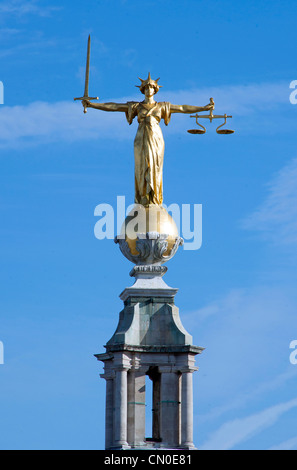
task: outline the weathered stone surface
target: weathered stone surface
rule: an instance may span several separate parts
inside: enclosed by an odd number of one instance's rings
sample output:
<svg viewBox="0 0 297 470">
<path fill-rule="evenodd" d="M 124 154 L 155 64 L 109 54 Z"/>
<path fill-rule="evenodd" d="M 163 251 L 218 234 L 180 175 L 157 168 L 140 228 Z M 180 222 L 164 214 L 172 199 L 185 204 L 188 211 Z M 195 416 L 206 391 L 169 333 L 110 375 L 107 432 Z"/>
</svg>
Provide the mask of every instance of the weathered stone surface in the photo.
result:
<svg viewBox="0 0 297 470">
<path fill-rule="evenodd" d="M 160 302 L 156 299 L 149 298 L 126 306 L 120 314 L 119 324 L 115 333 L 106 345 L 108 349 L 116 344 L 139 346 L 163 346 L 192 345 L 192 336 L 187 333 L 180 320 L 178 307 L 169 303 Z"/>
<path fill-rule="evenodd" d="M 97 355 L 97 359 L 104 361 L 104 373 L 102 377 L 106 379 L 107 406 L 106 411 L 106 449 L 125 449 L 129 448 L 138 449 L 194 449 L 193 438 L 193 404 L 192 373 L 198 369 L 195 365 L 195 357 L 197 353 L 189 350 L 184 352 L 156 352 L 134 351 L 131 346 L 129 351 L 120 350 Z M 153 382 L 153 435 L 147 439 L 145 435 L 145 408 L 146 398 L 145 379 L 147 374 Z"/>
<path fill-rule="evenodd" d="M 193 398 L 192 373 L 198 369 L 195 365 L 195 356 L 202 353 L 203 349 L 193 345 L 192 337 L 183 327 L 175 300 L 178 289 L 169 287 L 162 279 L 168 268 L 162 266 L 167 241 L 163 236 L 156 235 L 137 242 L 135 254 L 138 263 L 129 274 L 136 279 L 133 286 L 125 288 L 120 297 L 124 303 L 124 307 L 120 314 L 117 328 L 113 336 L 107 343 L 105 353 L 96 355 L 97 359 L 104 362 L 104 373 L 100 376 L 106 379 L 106 449 L 194 449 L 193 438 Z M 149 376 L 153 383 L 152 436 L 145 437 L 146 403 L 146 376 Z M 179 242 L 171 248 L 170 256 L 174 254 Z M 121 249 L 125 249 L 125 244 L 122 240 Z"/>
<path fill-rule="evenodd" d="M 104 362 L 104 373 L 102 377 L 106 379 L 106 449 L 112 449 L 194 449 L 193 438 L 193 404 L 192 373 L 196 370 L 194 357 L 204 349 L 193 345 L 192 337 L 184 328 L 179 317 L 179 310 L 173 301 L 178 289 L 168 287 L 161 277 L 167 271 L 161 267 L 135 267 L 131 274 L 137 279 L 134 285 L 126 289 L 121 295 L 125 307 L 120 313 L 117 329 L 106 345 L 106 353 L 96 355 L 97 359 Z M 153 382 L 153 410 L 152 414 L 153 434 L 148 440 L 145 435 L 146 401 L 145 378 L 147 374 Z"/>
</svg>

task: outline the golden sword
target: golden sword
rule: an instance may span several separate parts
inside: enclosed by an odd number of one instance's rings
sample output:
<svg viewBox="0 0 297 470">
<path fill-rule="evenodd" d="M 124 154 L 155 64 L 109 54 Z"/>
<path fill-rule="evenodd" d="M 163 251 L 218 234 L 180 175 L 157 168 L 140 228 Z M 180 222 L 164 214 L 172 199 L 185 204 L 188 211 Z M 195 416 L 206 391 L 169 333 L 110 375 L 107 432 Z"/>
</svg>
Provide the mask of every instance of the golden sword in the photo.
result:
<svg viewBox="0 0 297 470">
<path fill-rule="evenodd" d="M 90 58 L 91 42 L 91 38 L 89 34 L 87 51 L 86 72 L 85 79 L 85 84 L 84 97 L 74 98 L 74 101 L 80 100 L 83 101 L 97 100 L 100 98 L 96 97 L 89 97 L 89 84 L 90 64 Z M 84 113 L 87 113 L 87 108 L 88 107 L 84 106 Z"/>
</svg>

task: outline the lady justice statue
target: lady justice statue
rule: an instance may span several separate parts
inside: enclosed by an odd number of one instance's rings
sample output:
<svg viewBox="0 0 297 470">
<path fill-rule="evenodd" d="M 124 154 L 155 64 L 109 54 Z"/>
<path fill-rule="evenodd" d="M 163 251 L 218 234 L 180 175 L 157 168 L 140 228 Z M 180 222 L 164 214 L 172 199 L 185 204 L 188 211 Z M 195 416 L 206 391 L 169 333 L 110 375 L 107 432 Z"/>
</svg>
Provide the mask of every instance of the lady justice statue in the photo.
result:
<svg viewBox="0 0 297 470">
<path fill-rule="evenodd" d="M 82 100 L 83 108 L 92 108 L 104 111 L 113 112 L 125 112 L 128 123 L 131 125 L 136 116 L 139 124 L 134 143 L 135 171 L 135 203 L 147 206 L 151 204 L 162 205 L 163 201 L 163 170 L 164 148 L 164 141 L 160 124 L 162 118 L 168 126 L 172 113 L 183 113 L 187 114 L 196 113 L 203 111 L 209 111 L 214 109 L 214 103 L 211 98 L 210 104 L 203 107 L 184 105 L 175 105 L 168 102 L 155 102 L 154 97 L 161 87 L 158 83 L 159 79 L 153 80 L 149 72 L 147 80 L 140 79 L 142 84 L 138 87 L 145 97 L 143 101 L 139 102 L 115 103 L 92 103 L 88 100 Z"/>
<path fill-rule="evenodd" d="M 124 112 L 130 126 L 136 116 L 139 125 L 134 143 L 135 171 L 135 205 L 133 210 L 128 214 L 123 225 L 121 233 L 115 240 L 120 246 L 121 251 L 129 260 L 138 265 L 161 265 L 174 256 L 178 247 L 183 241 L 179 236 L 176 224 L 163 206 L 163 175 L 164 141 L 160 125 L 162 118 L 167 126 L 173 113 L 183 113 L 188 114 L 209 111 L 208 118 L 213 119 L 214 102 L 211 97 L 209 105 L 203 106 L 175 105 L 168 102 L 156 102 L 154 96 L 160 90 L 159 79 L 153 80 L 149 72 L 147 80 L 140 79 L 141 83 L 138 87 L 144 96 L 144 101 L 133 101 L 125 103 L 91 103 L 99 98 L 89 98 L 90 45 L 90 36 L 88 42 L 85 88 L 84 96 L 74 100 L 81 100 L 86 114 L 88 107 L 103 111 L 112 112 Z"/>
<path fill-rule="evenodd" d="M 124 256 L 135 265 L 129 275 L 135 278 L 134 284 L 124 289 L 120 296 L 124 304 L 115 333 L 105 346 L 106 350 L 103 354 L 96 354 L 97 359 L 104 363 L 104 373 L 100 376 L 106 380 L 106 441 L 105 448 L 113 450 L 132 449 L 154 449 L 158 451 L 164 449 L 195 449 L 193 442 L 193 390 L 192 373 L 197 370 L 195 363 L 195 355 L 200 354 L 204 349 L 193 345 L 192 337 L 183 327 L 175 301 L 175 296 L 178 290 L 170 287 L 164 282 L 163 277 L 167 270 L 165 263 L 172 258 L 183 243 L 176 224 L 163 205 L 163 175 L 164 141 L 160 125 L 162 118 L 167 126 L 173 113 L 189 114 L 209 111 L 208 115 L 194 116 L 199 127 L 189 133 L 203 134 L 206 130 L 197 120 L 201 118 L 212 120 L 218 117 L 228 119 L 227 115 L 213 116 L 214 103 L 213 98 L 207 106 L 174 105 L 168 102 L 156 102 L 154 98 L 160 87 L 158 80 L 153 80 L 150 75 L 138 86 L 145 100 L 122 103 L 92 103 L 96 98 L 89 98 L 90 41 L 89 37 L 84 97 L 74 99 L 82 101 L 85 113 L 90 108 L 110 112 L 124 112 L 130 125 L 137 116 L 138 128 L 134 143 L 135 171 L 135 204 L 123 223 L 120 234 L 114 238 Z M 146 376 L 152 380 L 152 437 L 146 437 Z M 232 131 L 220 129 L 224 124 L 217 129 L 217 133 L 229 133 Z"/>
</svg>

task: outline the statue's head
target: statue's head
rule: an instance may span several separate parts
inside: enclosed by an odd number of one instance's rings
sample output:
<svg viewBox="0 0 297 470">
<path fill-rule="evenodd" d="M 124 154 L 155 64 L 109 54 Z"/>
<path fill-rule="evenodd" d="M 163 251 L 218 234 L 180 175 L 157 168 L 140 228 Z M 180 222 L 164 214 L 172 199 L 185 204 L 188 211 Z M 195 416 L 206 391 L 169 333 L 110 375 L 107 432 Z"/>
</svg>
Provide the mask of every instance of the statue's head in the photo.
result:
<svg viewBox="0 0 297 470">
<path fill-rule="evenodd" d="M 162 87 L 158 84 L 158 82 L 160 78 L 159 78 L 155 80 L 152 79 L 150 74 L 149 72 L 147 80 L 142 80 L 140 77 L 139 80 L 141 81 L 141 85 L 136 87 L 138 87 L 140 89 L 141 93 L 145 94 L 146 93 L 146 89 L 150 88 L 154 90 L 154 94 L 155 94 L 160 90 L 158 89 Z"/>
</svg>

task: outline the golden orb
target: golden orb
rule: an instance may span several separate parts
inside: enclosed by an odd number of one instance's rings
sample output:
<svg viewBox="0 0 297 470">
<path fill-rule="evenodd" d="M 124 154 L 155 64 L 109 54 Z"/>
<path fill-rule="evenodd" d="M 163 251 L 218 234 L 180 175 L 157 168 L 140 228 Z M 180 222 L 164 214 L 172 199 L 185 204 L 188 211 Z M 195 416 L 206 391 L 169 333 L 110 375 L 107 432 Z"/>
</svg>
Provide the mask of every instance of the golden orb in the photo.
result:
<svg viewBox="0 0 297 470">
<path fill-rule="evenodd" d="M 169 256 L 176 242 L 176 240 L 179 236 L 178 230 L 176 224 L 173 219 L 168 213 L 164 207 L 153 204 L 146 206 L 135 204 L 133 208 L 126 217 L 121 229 L 121 236 L 126 238 L 125 239 L 128 244 L 131 254 L 137 257 L 138 253 L 136 247 L 137 237 L 141 234 L 145 235 L 152 232 L 167 235 L 168 246 L 164 256 Z"/>
</svg>

